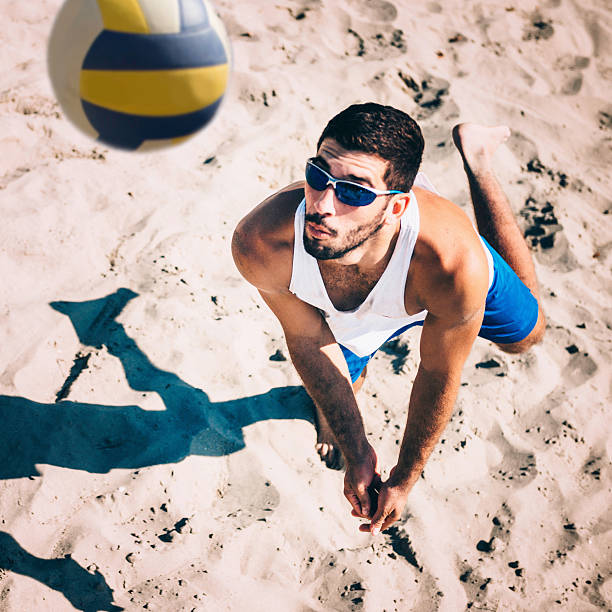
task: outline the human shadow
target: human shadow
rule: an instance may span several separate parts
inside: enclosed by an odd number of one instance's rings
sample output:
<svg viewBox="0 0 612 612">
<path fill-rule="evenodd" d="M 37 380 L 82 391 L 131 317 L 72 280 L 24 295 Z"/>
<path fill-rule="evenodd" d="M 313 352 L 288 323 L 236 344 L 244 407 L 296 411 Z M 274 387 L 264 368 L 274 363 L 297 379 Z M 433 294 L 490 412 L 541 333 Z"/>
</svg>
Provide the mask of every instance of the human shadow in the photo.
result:
<svg viewBox="0 0 612 612">
<path fill-rule="evenodd" d="M 63 594 L 70 602 L 75 609 L 85 612 L 110 611 L 115 612 L 125 609 L 113 604 L 113 592 L 97 568 L 91 573 L 82 567 L 68 555 L 54 559 L 45 559 L 37 557 L 23 549 L 15 539 L 8 533 L 0 531 L 0 569 L 6 570 L 32 578 Z"/>
<path fill-rule="evenodd" d="M 211 402 L 204 391 L 188 384 L 175 374 L 155 367 L 116 319 L 127 303 L 139 295 L 128 289 L 121 289 L 103 298 L 84 302 L 52 302 L 51 307 L 69 317 L 82 344 L 97 349 L 104 348 L 121 361 L 129 386 L 140 392 L 156 392 L 166 406 L 164 411 L 145 410 L 136 405 L 119 406 L 68 401 L 60 399 L 68 394 L 70 385 L 87 366 L 87 355 L 79 355 L 55 403 L 38 403 L 23 397 L 0 395 L 0 479 L 15 478 L 39 474 L 35 464 L 48 464 L 103 474 L 114 468 L 138 469 L 147 466 L 178 462 L 190 455 L 218 456 L 231 454 L 245 447 L 243 429 L 252 423 L 270 419 L 302 419 L 312 423 L 314 418 L 312 404 L 301 385 L 275 388 L 263 394 L 221 402 Z"/>
</svg>

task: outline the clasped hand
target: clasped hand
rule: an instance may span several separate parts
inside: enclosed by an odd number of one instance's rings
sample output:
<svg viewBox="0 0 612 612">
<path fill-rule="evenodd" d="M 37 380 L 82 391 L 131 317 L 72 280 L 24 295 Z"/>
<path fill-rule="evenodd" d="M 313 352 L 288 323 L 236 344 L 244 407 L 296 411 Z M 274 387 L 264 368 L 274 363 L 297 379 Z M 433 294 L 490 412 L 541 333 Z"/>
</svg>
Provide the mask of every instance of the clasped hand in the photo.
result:
<svg viewBox="0 0 612 612">
<path fill-rule="evenodd" d="M 395 482 L 393 477 L 396 468 L 392 469 L 389 479 L 383 483 L 379 472 L 377 458 L 374 449 L 370 447 L 369 456 L 363 461 L 347 465 L 344 483 L 344 494 L 352 506 L 352 516 L 371 520 L 369 524 L 361 524 L 358 530 L 375 535 L 391 526 L 401 516 L 411 487 Z"/>
</svg>

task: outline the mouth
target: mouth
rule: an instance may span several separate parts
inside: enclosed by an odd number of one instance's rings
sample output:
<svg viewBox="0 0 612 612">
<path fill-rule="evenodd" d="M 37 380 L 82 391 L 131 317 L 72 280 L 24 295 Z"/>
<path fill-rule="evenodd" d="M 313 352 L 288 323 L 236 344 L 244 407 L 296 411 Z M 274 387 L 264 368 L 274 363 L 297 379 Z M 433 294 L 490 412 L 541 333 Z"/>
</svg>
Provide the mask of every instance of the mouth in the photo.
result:
<svg viewBox="0 0 612 612">
<path fill-rule="evenodd" d="M 307 222 L 307 226 L 308 232 L 312 237 L 321 239 L 324 238 L 331 237 L 333 234 L 322 227 L 312 222 Z"/>
</svg>

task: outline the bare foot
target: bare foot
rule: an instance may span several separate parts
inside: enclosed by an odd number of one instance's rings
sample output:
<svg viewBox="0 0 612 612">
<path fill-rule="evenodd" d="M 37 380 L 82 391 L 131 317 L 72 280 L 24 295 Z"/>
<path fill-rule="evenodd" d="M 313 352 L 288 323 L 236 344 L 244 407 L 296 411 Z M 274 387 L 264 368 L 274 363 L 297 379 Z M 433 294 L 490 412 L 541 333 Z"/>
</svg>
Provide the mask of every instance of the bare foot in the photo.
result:
<svg viewBox="0 0 612 612">
<path fill-rule="evenodd" d="M 482 172 L 491 171 L 491 160 L 498 147 L 507 140 L 511 132 L 507 126 L 488 127 L 472 123 L 462 123 L 454 127 L 452 132 L 453 140 L 463 159 L 466 169 L 476 175 Z"/>
<path fill-rule="evenodd" d="M 321 460 L 325 462 L 326 466 L 331 469 L 340 470 L 344 468 L 345 464 L 343 456 L 338 446 L 333 433 L 328 423 L 320 409 L 315 405 L 317 440 L 315 447 L 320 456 Z"/>
</svg>

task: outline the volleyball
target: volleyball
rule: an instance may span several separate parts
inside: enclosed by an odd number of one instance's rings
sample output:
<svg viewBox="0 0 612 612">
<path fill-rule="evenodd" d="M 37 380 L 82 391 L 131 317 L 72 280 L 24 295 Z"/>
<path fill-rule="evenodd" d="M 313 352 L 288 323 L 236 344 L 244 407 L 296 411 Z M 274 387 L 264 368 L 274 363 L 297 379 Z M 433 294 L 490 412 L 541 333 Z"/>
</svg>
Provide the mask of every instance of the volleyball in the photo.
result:
<svg viewBox="0 0 612 612">
<path fill-rule="evenodd" d="M 207 124 L 216 113 L 226 90 L 230 67 L 230 47 L 224 26 L 207 0 L 66 0 L 55 19 L 48 45 L 48 72 L 55 95 L 67 118 L 80 129 L 98 141 L 126 150 L 145 150 L 172 145 L 182 141 Z"/>
</svg>

